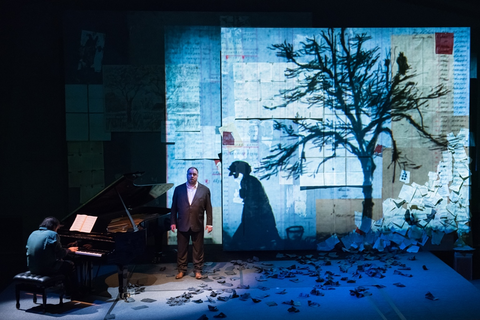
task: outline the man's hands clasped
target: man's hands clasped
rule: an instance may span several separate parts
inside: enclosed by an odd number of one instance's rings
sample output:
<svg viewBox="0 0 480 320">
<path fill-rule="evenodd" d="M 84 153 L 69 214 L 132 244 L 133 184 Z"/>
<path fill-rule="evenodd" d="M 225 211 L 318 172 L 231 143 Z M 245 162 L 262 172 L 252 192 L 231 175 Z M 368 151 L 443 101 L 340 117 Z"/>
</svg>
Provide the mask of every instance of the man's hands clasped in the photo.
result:
<svg viewBox="0 0 480 320">
<path fill-rule="evenodd" d="M 205 230 L 209 231 L 207 232 L 210 233 L 213 231 L 213 226 L 207 225 L 205 228 Z M 173 224 L 171 226 L 171 231 L 174 232 L 176 231 L 176 226 L 177 225 Z"/>
</svg>

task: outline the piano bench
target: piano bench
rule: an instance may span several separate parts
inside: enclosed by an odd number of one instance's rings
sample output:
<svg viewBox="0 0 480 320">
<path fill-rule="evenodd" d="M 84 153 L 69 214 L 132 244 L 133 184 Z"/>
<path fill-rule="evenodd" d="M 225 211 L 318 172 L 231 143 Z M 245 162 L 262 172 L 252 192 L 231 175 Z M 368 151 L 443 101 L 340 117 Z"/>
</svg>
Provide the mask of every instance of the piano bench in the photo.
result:
<svg viewBox="0 0 480 320">
<path fill-rule="evenodd" d="M 58 274 L 46 276 L 44 275 L 33 274 L 29 271 L 17 274 L 14 278 L 15 285 L 16 307 L 18 310 L 20 307 L 20 291 L 28 292 L 33 294 L 33 302 L 36 303 L 37 301 L 37 294 L 41 294 L 43 301 L 43 311 L 46 311 L 47 292 L 58 292 L 60 299 L 60 306 L 64 305 L 63 304 L 63 297 L 65 293 L 64 283 L 65 277 L 64 275 Z"/>
</svg>

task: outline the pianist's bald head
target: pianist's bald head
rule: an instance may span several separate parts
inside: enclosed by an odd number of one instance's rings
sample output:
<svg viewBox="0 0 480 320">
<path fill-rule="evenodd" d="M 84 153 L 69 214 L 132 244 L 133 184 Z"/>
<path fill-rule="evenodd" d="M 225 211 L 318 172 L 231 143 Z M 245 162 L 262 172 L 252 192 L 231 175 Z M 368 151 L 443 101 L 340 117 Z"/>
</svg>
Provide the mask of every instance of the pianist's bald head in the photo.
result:
<svg viewBox="0 0 480 320">
<path fill-rule="evenodd" d="M 53 217 L 46 217 L 40 225 L 40 227 L 44 227 L 50 230 L 56 231 L 60 226 L 60 222 L 57 218 Z"/>
</svg>

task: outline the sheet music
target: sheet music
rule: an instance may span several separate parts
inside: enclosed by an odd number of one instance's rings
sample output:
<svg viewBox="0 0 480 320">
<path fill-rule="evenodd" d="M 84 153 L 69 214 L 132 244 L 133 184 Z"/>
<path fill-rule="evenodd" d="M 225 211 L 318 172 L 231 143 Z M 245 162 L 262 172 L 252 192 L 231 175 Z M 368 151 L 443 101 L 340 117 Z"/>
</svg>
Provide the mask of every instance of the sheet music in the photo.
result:
<svg viewBox="0 0 480 320">
<path fill-rule="evenodd" d="M 172 183 L 167 183 L 165 184 L 159 184 L 155 186 L 152 187 L 149 193 L 153 198 L 156 198 L 162 195 L 172 188 L 174 184 Z"/>
<path fill-rule="evenodd" d="M 70 229 L 70 231 L 77 231 L 81 232 L 90 233 L 97 219 L 97 216 L 87 216 L 89 215 L 78 214 L 75 219 Z"/>
</svg>

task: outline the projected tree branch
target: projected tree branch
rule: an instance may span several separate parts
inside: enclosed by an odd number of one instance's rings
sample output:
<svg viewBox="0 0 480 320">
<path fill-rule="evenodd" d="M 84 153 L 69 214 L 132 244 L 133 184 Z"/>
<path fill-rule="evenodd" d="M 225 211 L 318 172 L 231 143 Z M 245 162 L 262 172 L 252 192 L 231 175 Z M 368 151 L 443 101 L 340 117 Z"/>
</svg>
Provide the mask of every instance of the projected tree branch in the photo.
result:
<svg viewBox="0 0 480 320">
<path fill-rule="evenodd" d="M 272 147 L 268 156 L 264 157 L 256 170 L 263 180 L 284 171 L 290 177 L 298 178 L 305 173 L 306 161 L 305 153 L 311 148 L 321 149 L 328 146 L 332 152 L 321 159 L 317 167 L 317 172 L 323 164 L 337 157 L 336 151 L 341 148 L 356 156 L 360 162 L 363 173 L 362 191 L 364 196 L 363 213 L 364 217 L 372 217 L 372 186 L 373 174 L 376 168 L 374 160 L 375 151 L 379 138 L 383 134 L 390 139 L 392 147 L 392 164 L 401 168 L 414 165 L 403 156 L 396 143 L 394 133 L 391 129 L 391 123 L 395 121 L 403 121 L 409 124 L 426 142 L 430 142 L 430 147 L 444 149 L 447 145 L 445 137 L 437 136 L 429 132 L 423 120 L 422 107 L 427 105 L 430 101 L 446 95 L 449 91 L 442 85 L 434 86 L 427 94 L 420 92 L 414 80 L 416 73 L 411 71 L 403 52 L 396 58 L 397 70 L 392 74 L 392 61 L 388 58 L 380 60 L 379 47 L 368 49 L 365 43 L 372 38 L 367 33 L 350 35 L 345 29 L 338 31 L 331 29 L 322 32 L 318 38 L 306 38 L 298 50 L 287 42 L 272 45 L 270 49 L 275 50 L 277 55 L 294 64 L 292 68 L 286 68 L 285 75 L 288 79 L 297 79 L 295 87 L 279 91 L 283 98 L 283 103 L 267 109 L 287 108 L 294 103 L 307 103 L 309 108 L 323 108 L 328 111 L 328 115 L 322 119 L 303 119 L 297 118 L 290 121 L 275 121 L 274 128 L 282 133 L 285 142 Z"/>
<path fill-rule="evenodd" d="M 138 66 L 123 65 L 105 66 L 104 77 L 105 103 L 107 130 L 112 131 L 160 131 L 162 116 L 164 113 L 164 95 L 162 90 L 164 81 L 161 72 L 162 67 L 154 65 Z"/>
<path fill-rule="evenodd" d="M 105 80 L 118 96 L 122 98 L 126 109 L 127 122 L 130 123 L 132 119 L 132 112 L 135 99 L 144 86 L 145 79 L 148 77 L 149 73 L 142 69 L 129 66 L 118 66 L 113 72 L 106 75 L 106 80 Z"/>
</svg>

